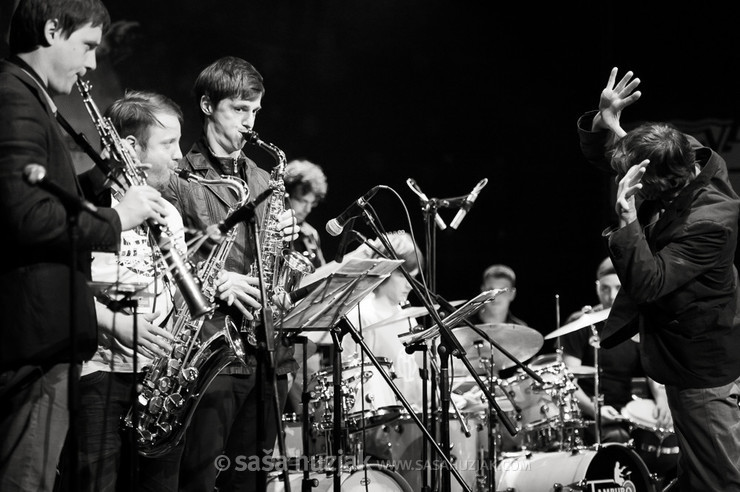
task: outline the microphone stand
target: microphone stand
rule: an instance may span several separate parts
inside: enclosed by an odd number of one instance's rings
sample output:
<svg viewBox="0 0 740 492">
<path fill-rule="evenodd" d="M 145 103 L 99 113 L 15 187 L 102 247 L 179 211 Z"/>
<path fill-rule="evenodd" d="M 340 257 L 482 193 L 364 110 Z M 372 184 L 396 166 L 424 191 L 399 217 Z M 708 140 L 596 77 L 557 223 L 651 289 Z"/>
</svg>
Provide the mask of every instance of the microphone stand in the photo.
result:
<svg viewBox="0 0 740 492">
<path fill-rule="evenodd" d="M 285 452 L 284 428 L 277 381 L 275 355 L 275 341 L 272 309 L 267 302 L 268 298 L 265 284 L 261 251 L 257 243 L 258 233 L 256 221 L 256 214 L 251 214 L 247 223 L 249 227 L 248 237 L 253 238 L 253 249 L 257 266 L 258 277 L 262 303 L 261 315 L 263 328 L 264 341 L 259 345 L 264 349 L 268 375 L 272 383 L 274 412 L 276 424 L 279 455 L 281 462 L 285 491 L 290 492 L 290 488 L 288 468 L 287 463 Z M 260 382 L 261 391 L 264 392 L 264 385 Z M 282 329 L 279 329 L 278 334 L 282 334 Z"/>
<path fill-rule="evenodd" d="M 453 355 L 460 359 L 483 392 L 491 405 L 495 407 L 498 415 L 512 436 L 518 432 L 509 419 L 503 412 L 496 402 L 495 399 L 470 362 L 465 356 L 466 352 L 449 328 L 445 326 L 437 312 L 431 304 L 424 292 L 419 290 L 412 276 L 403 267 L 399 269 L 412 286 L 429 313 L 435 320 L 436 324 L 439 328 L 440 343 L 438 349 L 440 357 L 440 380 L 439 387 L 441 404 L 442 420 L 441 430 L 442 434 L 442 449 L 447 466 L 443 466 L 441 491 L 446 492 L 450 491 L 450 460 L 449 407 L 450 403 L 449 378 L 449 356 Z M 397 256 L 392 246 L 367 208 L 363 206 L 363 214 L 367 223 L 373 230 L 388 252 L 395 257 Z M 460 481 L 458 470 L 454 470 L 456 477 Z M 416 415 L 411 415 L 414 419 Z"/>
<path fill-rule="evenodd" d="M 70 361 L 68 369 L 68 402 L 69 424 L 68 434 L 71 438 L 67 441 L 70 447 L 68 455 L 68 464 L 70 471 L 70 476 L 69 490 L 78 490 L 78 444 L 77 421 L 79 408 L 79 390 L 78 386 L 79 376 L 79 371 L 77 367 L 77 313 L 76 309 L 77 289 L 75 282 L 75 276 L 77 269 L 77 246 L 79 238 L 78 222 L 79 224 L 79 212 L 67 208 L 68 233 L 70 242 L 70 266 L 69 291 L 70 313 L 70 344 L 69 351 Z"/>
</svg>

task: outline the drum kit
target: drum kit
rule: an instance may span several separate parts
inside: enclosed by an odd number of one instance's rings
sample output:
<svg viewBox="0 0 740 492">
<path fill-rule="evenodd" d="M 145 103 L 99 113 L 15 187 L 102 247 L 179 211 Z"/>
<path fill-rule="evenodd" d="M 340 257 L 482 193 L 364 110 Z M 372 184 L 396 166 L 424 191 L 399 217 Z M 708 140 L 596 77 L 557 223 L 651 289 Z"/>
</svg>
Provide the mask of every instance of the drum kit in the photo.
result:
<svg viewBox="0 0 740 492">
<path fill-rule="evenodd" d="M 545 341 L 605 320 L 608 312 L 590 313 L 544 337 L 536 330 L 525 326 L 503 323 L 456 327 L 452 330 L 467 354 L 468 359 L 488 385 L 497 405 L 515 424 L 517 435 L 510 435 L 477 387 L 477 382 L 460 366 L 450 372 L 452 393 L 463 394 L 463 400 L 453 398 L 449 419 L 441 419 L 439 410 L 430 412 L 433 435 L 439 436 L 440 426 L 446 421 L 449 427 L 450 459 L 471 491 L 610 490 L 658 491 L 662 478 L 674 475 L 678 448 L 673 430 L 658 428 L 652 416 L 652 400 L 635 399 L 621 412 L 631 431 L 631 442 L 583 445 L 584 428 L 591 423 L 582 417 L 575 395 L 578 378 L 598 377 L 598 358 L 595 367 L 568 368 L 559 353 L 536 356 Z M 341 490 L 369 490 L 412 491 L 423 490 L 422 473 L 438 473 L 432 451 L 422 449 L 425 437 L 420 425 L 421 415 L 412 416 L 399 402 L 379 369 L 392 379 L 395 377 L 392 360 L 377 357 L 377 367 L 360 357 L 342 361 L 340 386 L 333 380 L 335 372 L 331 366 L 312 375 L 306 385 L 310 428 L 303 429 L 302 422 L 294 416 L 284 416 L 286 454 L 288 458 L 309 457 L 314 490 L 332 490 L 328 459 L 336 453 L 334 402 L 342 401 L 341 418 L 347 431 L 342 442 L 344 457 L 353 463 L 342 476 Z M 294 466 L 290 480 L 298 491 L 302 476 Z M 272 477 L 267 490 L 284 490 L 279 477 Z M 497 378 L 498 371 L 516 367 L 516 374 L 505 379 Z M 450 490 L 464 490 L 456 481 L 451 480 Z M 303 450 L 305 434 L 310 436 L 308 450 Z M 415 318 L 420 312 L 409 310 L 404 316 Z M 339 386 L 342 398 L 336 400 L 334 393 Z M 501 351 L 488 341 L 496 340 Z"/>
</svg>

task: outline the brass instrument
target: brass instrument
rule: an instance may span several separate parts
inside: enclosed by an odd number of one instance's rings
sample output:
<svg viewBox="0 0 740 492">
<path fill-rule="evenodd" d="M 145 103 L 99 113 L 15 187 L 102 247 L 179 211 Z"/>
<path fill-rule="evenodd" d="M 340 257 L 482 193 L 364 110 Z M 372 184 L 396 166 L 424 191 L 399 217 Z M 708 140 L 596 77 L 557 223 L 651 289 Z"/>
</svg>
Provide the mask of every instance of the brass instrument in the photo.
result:
<svg viewBox="0 0 740 492">
<path fill-rule="evenodd" d="M 314 272 L 315 268 L 307 258 L 295 251 L 290 249 L 289 242 L 284 241 L 278 228 L 279 216 L 287 209 L 287 195 L 285 191 L 284 175 L 287 162 L 285 155 L 279 148 L 260 139 L 256 133 L 251 130 L 243 133 L 247 142 L 266 151 L 275 159 L 276 163 L 271 172 L 269 186 L 273 189 L 259 230 L 257 244 L 261 253 L 263 280 L 267 297 L 263 302 L 273 308 L 277 307 L 275 301 L 280 294 L 292 291 L 306 275 Z M 243 323 L 242 329 L 246 332 L 248 343 L 257 346 L 256 332 L 257 313 L 255 313 L 255 320 Z M 259 270 L 256 259 L 250 267 L 250 275 L 258 278 Z M 279 309 L 272 309 L 274 318 L 278 316 Z"/>
<path fill-rule="evenodd" d="M 155 457 L 163 455 L 180 442 L 202 395 L 215 377 L 227 366 L 236 361 L 245 362 L 245 353 L 238 329 L 230 317 L 226 316 L 223 328 L 204 341 L 200 333 L 205 317 L 194 319 L 184 305 L 178 308 L 172 333 L 174 339 L 171 352 L 167 357 L 155 357 L 147 370 L 137 400 L 124 420 L 125 426 L 135 427 L 138 452 L 144 456 Z M 209 301 L 215 303 L 216 287 L 216 278 L 223 268 L 227 257 L 235 241 L 238 228 L 233 226 L 210 252 L 206 260 L 198 265 L 197 276 Z M 249 196 L 249 191 L 243 180 L 232 176 L 223 176 L 219 179 L 209 180 L 190 174 L 186 178 L 206 184 L 223 184 L 234 190 L 238 197 L 238 202 L 229 210 L 230 214 L 245 204 Z M 136 412 L 137 422 L 133 422 L 133 412 Z"/>
<path fill-rule="evenodd" d="M 148 232 L 154 238 L 157 248 L 153 248 L 165 262 L 170 273 L 186 303 L 191 316 L 197 318 L 212 312 L 215 307 L 207 301 L 191 273 L 191 267 L 180 255 L 175 247 L 171 230 L 151 219 L 147 221 Z M 146 184 L 146 174 L 136 166 L 136 162 L 127 149 L 122 143 L 122 139 L 109 119 L 103 116 L 90 94 L 90 83 L 78 78 L 76 83 L 84 104 L 100 136 L 104 147 L 123 167 L 120 174 L 125 182 L 120 184 L 125 188 L 122 192 L 133 186 Z"/>
</svg>

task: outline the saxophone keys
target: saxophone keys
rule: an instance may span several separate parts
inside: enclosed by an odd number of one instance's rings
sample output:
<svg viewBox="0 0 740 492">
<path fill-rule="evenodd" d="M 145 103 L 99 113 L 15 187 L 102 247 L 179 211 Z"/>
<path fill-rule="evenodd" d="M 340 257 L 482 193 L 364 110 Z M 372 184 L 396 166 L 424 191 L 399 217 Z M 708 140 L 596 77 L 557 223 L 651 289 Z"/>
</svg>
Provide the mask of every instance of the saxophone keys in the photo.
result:
<svg viewBox="0 0 740 492">
<path fill-rule="evenodd" d="M 180 380 L 181 384 L 184 383 L 191 383 L 196 381 L 198 377 L 199 373 L 198 369 L 191 366 L 183 368 L 180 374 Z"/>
<path fill-rule="evenodd" d="M 157 389 L 162 393 L 166 393 L 171 389 L 172 385 L 171 380 L 170 378 L 165 376 L 165 377 L 160 378 L 157 382 Z"/>
</svg>

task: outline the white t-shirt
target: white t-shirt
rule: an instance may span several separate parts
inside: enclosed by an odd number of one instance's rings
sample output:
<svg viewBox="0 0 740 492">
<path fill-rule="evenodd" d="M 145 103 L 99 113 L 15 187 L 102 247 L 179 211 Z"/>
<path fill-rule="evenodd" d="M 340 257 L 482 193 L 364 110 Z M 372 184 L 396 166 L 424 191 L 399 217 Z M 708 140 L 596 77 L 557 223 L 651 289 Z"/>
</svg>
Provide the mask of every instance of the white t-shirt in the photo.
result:
<svg viewBox="0 0 740 492">
<path fill-rule="evenodd" d="M 120 249 L 119 253 L 93 252 L 92 259 L 92 281 L 128 283 L 146 283 L 148 286 L 137 300 L 137 310 L 138 314 L 157 312 L 161 313 L 153 323 L 158 325 L 170 314 L 166 327 L 171 328 L 173 317 L 170 313 L 173 307 L 173 298 L 175 287 L 170 279 L 165 274 L 165 266 L 163 260 L 157 264 L 156 277 L 149 238 L 137 228 L 122 232 Z M 119 349 L 113 342 L 109 334 L 99 330 L 97 351 L 90 360 L 83 363 L 81 375 L 85 375 L 98 371 L 118 372 L 127 373 L 133 372 L 133 358 L 128 351 Z M 182 218 L 172 204 L 164 202 L 168 212 L 167 219 L 168 228 L 174 236 L 176 250 L 184 255 L 186 251 Z M 137 360 L 137 369 L 140 369 L 150 361 L 140 353 Z M 122 313 L 117 313 L 116 317 L 129 315 Z"/>
<path fill-rule="evenodd" d="M 414 317 L 372 328 L 371 325 L 386 319 L 402 311 L 402 306 L 396 305 L 389 311 L 387 307 L 377 300 L 375 293 L 371 293 L 347 314 L 347 318 L 362 335 L 365 342 L 372 353 L 378 358 L 384 358 L 392 361 L 392 369 L 396 376 L 394 382 L 409 403 L 419 412 L 422 408 L 422 380 L 419 370 L 422 363 L 422 355 L 419 351 L 412 354 L 406 353 L 405 346 L 398 335 L 409 332 L 411 328 L 417 326 L 418 322 Z M 343 337 L 342 344 L 343 351 L 342 355 L 343 361 L 353 360 L 360 357 L 361 349 L 348 333 Z M 373 364 L 366 357 L 366 364 Z"/>
</svg>

